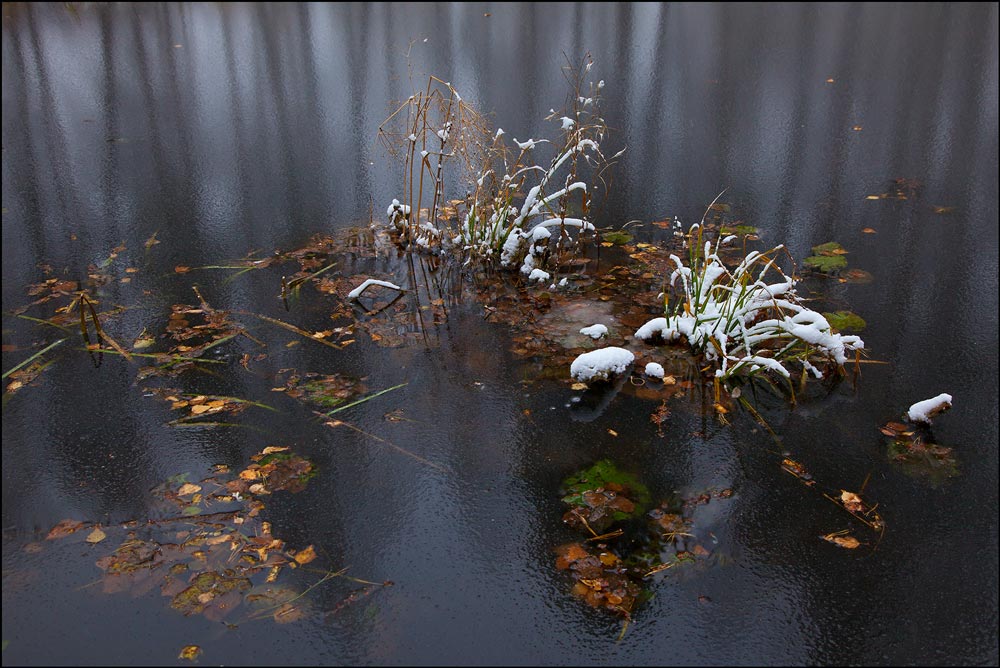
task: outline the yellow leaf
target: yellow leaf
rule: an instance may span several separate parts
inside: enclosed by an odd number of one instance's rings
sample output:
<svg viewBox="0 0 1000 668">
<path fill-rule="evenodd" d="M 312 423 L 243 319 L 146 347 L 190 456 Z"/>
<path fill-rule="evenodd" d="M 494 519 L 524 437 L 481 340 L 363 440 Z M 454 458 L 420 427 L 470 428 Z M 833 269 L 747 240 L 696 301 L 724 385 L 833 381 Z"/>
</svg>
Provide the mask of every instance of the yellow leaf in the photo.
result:
<svg viewBox="0 0 1000 668">
<path fill-rule="evenodd" d="M 86 542 L 93 544 L 98 543 L 102 541 L 107 537 L 105 533 L 98 527 L 93 530 L 86 538 Z"/>
<path fill-rule="evenodd" d="M 190 483 L 186 483 L 182 485 L 178 491 L 178 495 L 182 495 L 181 496 L 193 494 L 200 491 L 202 488 L 198 485 Z"/>
<path fill-rule="evenodd" d="M 304 565 L 314 560 L 317 556 L 312 545 L 309 545 L 308 547 L 300 551 L 294 555 L 294 558 L 297 563 Z"/>
<path fill-rule="evenodd" d="M 289 450 L 290 448 L 286 446 L 285 447 L 273 446 L 269 446 L 264 448 L 261 454 L 266 455 L 279 452 L 283 452 Z"/>
<path fill-rule="evenodd" d="M 588 389 L 588 387 L 586 383 L 574 383 L 571 385 L 571 389 L 575 391 L 584 390 Z"/>
<path fill-rule="evenodd" d="M 178 656 L 179 659 L 183 659 L 193 661 L 202 653 L 201 647 L 194 645 L 188 645 L 183 648 Z"/>
</svg>

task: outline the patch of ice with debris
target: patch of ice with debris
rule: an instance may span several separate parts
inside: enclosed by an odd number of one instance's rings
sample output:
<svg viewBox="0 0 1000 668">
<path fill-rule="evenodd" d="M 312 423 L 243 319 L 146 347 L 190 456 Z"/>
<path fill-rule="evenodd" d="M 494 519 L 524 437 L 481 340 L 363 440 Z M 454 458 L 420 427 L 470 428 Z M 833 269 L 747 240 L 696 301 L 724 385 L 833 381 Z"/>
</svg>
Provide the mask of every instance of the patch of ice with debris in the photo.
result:
<svg viewBox="0 0 1000 668">
<path fill-rule="evenodd" d="M 653 362 L 646 364 L 644 371 L 646 375 L 653 378 L 662 379 L 665 375 L 665 371 L 661 364 Z"/>
<path fill-rule="evenodd" d="M 606 326 L 602 324 L 594 324 L 594 325 L 580 329 L 580 333 L 596 340 L 608 335 L 608 330 Z"/>
<path fill-rule="evenodd" d="M 907 417 L 910 421 L 931 424 L 931 418 L 938 413 L 952 407 L 952 395 L 943 393 L 935 397 L 915 403 L 908 410 Z"/>
<path fill-rule="evenodd" d="M 575 359 L 571 365 L 571 374 L 574 379 L 581 382 L 589 382 L 595 380 L 606 380 L 614 375 L 623 373 L 634 361 L 634 353 L 619 347 L 608 347 L 582 354 Z"/>
</svg>

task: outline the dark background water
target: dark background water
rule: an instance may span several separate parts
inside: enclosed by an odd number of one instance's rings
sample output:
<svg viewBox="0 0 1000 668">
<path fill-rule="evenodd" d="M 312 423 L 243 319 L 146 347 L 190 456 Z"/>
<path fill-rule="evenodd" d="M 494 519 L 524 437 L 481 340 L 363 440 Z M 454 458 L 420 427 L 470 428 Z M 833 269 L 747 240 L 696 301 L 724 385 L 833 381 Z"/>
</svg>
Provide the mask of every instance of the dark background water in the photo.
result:
<svg viewBox="0 0 1000 668">
<path fill-rule="evenodd" d="M 515 138 L 549 134 L 542 117 L 564 100 L 563 59 L 591 51 L 606 87 L 605 117 L 627 149 L 600 225 L 674 216 L 693 223 L 722 187 L 734 212 L 801 259 L 814 244 L 836 239 L 850 251 L 850 263 L 875 275 L 872 284 L 835 286 L 830 296 L 868 319 L 864 339 L 880 365 L 865 366 L 862 382 L 792 409 L 779 404 L 766 411 L 784 449 L 833 487 L 861 488 L 878 503 L 889 528 L 876 550 L 839 551 L 816 536 L 845 527 L 847 515 L 776 467 L 774 443 L 744 421 L 728 426 L 679 410 L 662 440 L 647 416 L 656 404 L 619 396 L 595 421 L 575 421 L 564 385 L 522 381 L 525 371 L 506 354 L 506 332 L 471 313 L 434 332 L 433 345 L 396 351 L 359 343 L 341 353 L 317 346 L 283 349 L 288 337 L 270 330 L 270 366 L 367 375 L 370 388 L 409 381 L 403 392 L 357 407 L 354 423 L 449 467 L 444 474 L 354 436 L 308 424 L 291 404 L 250 429 L 170 430 L 166 409 L 133 386 L 135 367 L 113 358 L 95 370 L 85 355 L 68 353 L 3 408 L 3 631 L 5 664 L 169 662 L 186 643 L 202 645 L 208 663 L 997 663 L 997 437 L 998 73 L 997 4 L 865 5 L 245 5 L 239 4 L 5 5 L 3 9 L 3 341 L 22 348 L 3 357 L 6 370 L 54 335 L 7 314 L 27 301 L 25 285 L 43 279 L 39 262 L 73 277 L 123 243 L 149 294 L 120 320 L 122 340 L 161 326 L 171 303 L 191 300 L 191 281 L 218 307 L 279 313 L 274 284 L 252 274 L 228 283 L 209 275 L 178 278 L 171 270 L 300 245 L 311 235 L 356 224 L 400 193 L 374 134 L 392 105 L 432 73 L 450 82 Z M 113 523 L 146 516 L 150 488 L 171 475 L 221 462 L 243 467 L 249 455 L 272 443 L 291 445 L 318 462 L 322 473 L 304 493 L 269 500 L 268 518 L 292 545 L 312 544 L 358 577 L 397 584 L 342 614 L 283 626 L 257 621 L 235 629 L 175 613 L 158 597 L 104 596 L 86 586 L 98 576 L 94 547 L 53 542 L 37 555 L 22 550 L 65 516 Z M 552 547 L 574 538 L 561 525 L 557 487 L 563 477 L 605 455 L 642 474 L 657 495 L 732 486 L 737 496 L 708 519 L 730 561 L 703 573 L 661 580 L 620 643 L 619 623 L 574 601 L 552 566 Z M 953 394 L 955 407 L 934 425 L 937 442 L 956 448 L 961 476 L 936 487 L 891 465 L 876 426 L 940 391 Z M 272 377 L 230 373 L 226 378 L 183 380 L 189 389 L 268 400 Z M 916 199 L 869 201 L 898 177 L 923 183 Z M 137 303 L 138 286 L 111 284 L 102 298 L 109 303 Z M 346 591 L 333 587 L 315 592 L 320 609 L 334 607 Z M 403 404 L 414 422 L 386 423 L 382 413 Z M 156 232 L 162 243 L 144 255 L 143 242 Z"/>
</svg>

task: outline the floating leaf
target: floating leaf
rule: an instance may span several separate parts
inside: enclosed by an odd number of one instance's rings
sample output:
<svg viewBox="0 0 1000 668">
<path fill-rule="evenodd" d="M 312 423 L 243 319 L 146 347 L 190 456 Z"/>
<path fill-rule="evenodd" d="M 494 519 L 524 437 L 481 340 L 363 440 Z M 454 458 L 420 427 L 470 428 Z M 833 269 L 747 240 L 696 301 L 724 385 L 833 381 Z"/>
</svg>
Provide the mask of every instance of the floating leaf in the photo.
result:
<svg viewBox="0 0 1000 668">
<path fill-rule="evenodd" d="M 316 559 L 317 556 L 314 549 L 313 545 L 309 545 L 309 546 L 298 552 L 294 555 L 294 560 L 301 565 L 307 564 Z"/>
<path fill-rule="evenodd" d="M 849 269 L 838 274 L 838 280 L 843 283 L 862 284 L 870 283 L 874 278 L 871 273 L 861 269 Z"/>
<path fill-rule="evenodd" d="M 202 650 L 199 646 L 193 645 L 189 645 L 182 648 L 181 652 L 179 654 L 177 658 L 191 661 L 195 661 L 201 654 Z"/>
<path fill-rule="evenodd" d="M 98 526 L 87 536 L 86 541 L 91 544 L 95 544 L 101 542 L 107 537 L 106 533 L 102 531 Z"/>
<path fill-rule="evenodd" d="M 839 255 L 847 254 L 847 252 L 838 242 L 829 242 L 812 247 L 812 251 L 814 255 L 822 256 Z"/>
<path fill-rule="evenodd" d="M 628 233 L 624 231 L 610 231 L 602 234 L 602 238 L 606 241 L 614 245 L 618 245 L 620 246 L 629 243 L 633 237 Z"/>
<path fill-rule="evenodd" d="M 861 545 L 860 541 L 854 537 L 846 534 L 843 532 L 837 532 L 822 536 L 821 538 L 838 546 L 847 549 L 855 549 Z"/>
<path fill-rule="evenodd" d="M 67 519 L 60 522 L 52 528 L 46 536 L 46 540 L 53 540 L 65 537 L 85 527 L 87 523 L 80 521 Z"/>
<path fill-rule="evenodd" d="M 831 273 L 837 270 L 847 267 L 847 259 L 841 255 L 818 255 L 807 257 L 804 261 L 805 265 L 818 271 L 825 273 Z"/>
<path fill-rule="evenodd" d="M 748 225 L 734 225 L 730 226 L 722 226 L 719 231 L 720 235 L 729 235 L 748 236 L 757 235 L 759 231 L 756 227 Z"/>
<path fill-rule="evenodd" d="M 853 312 L 840 310 L 842 311 L 822 313 L 832 327 L 840 332 L 847 331 L 860 332 L 864 330 L 866 326 L 865 320 Z"/>
<path fill-rule="evenodd" d="M 852 512 L 860 512 L 863 507 L 863 502 L 857 494 L 845 490 L 841 490 L 842 492 L 840 499 L 846 509 Z"/>
</svg>

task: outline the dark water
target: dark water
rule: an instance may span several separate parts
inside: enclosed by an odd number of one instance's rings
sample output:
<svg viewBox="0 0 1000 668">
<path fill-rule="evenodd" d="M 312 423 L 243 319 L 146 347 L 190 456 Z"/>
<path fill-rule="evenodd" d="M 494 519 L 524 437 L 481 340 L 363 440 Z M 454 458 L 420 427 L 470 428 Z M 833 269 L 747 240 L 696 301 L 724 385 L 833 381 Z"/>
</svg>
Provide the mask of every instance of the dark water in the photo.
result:
<svg viewBox="0 0 1000 668">
<path fill-rule="evenodd" d="M 549 109 L 562 105 L 564 54 L 593 53 L 595 78 L 606 79 L 606 118 L 626 152 L 600 225 L 676 216 L 693 223 L 722 187 L 734 212 L 801 259 L 812 245 L 837 239 L 874 282 L 833 286 L 829 297 L 868 319 L 864 338 L 873 358 L 856 390 L 845 384 L 793 409 L 777 403 L 765 409 L 784 449 L 832 487 L 865 490 L 889 525 L 876 550 L 840 551 L 816 537 L 847 526 L 845 513 L 777 467 L 774 442 L 744 419 L 726 428 L 696 412 L 677 410 L 663 439 L 648 418 L 656 404 L 622 395 L 590 422 L 568 408 L 569 389 L 553 381 L 522 382 L 531 373 L 509 357 L 507 331 L 470 311 L 431 331 L 427 346 L 390 350 L 362 342 L 341 352 L 307 344 L 285 349 L 294 334 L 261 328 L 271 355 L 257 375 L 235 368 L 219 377 L 181 377 L 186 389 L 272 401 L 273 372 L 284 367 L 365 375 L 372 389 L 409 381 L 404 391 L 353 409 L 354 424 L 447 467 L 443 473 L 351 433 L 311 425 L 289 401 L 275 416 L 245 418 L 259 429 L 171 430 L 169 410 L 134 386 L 135 365 L 108 358 L 98 370 L 70 344 L 35 384 L 16 393 L 3 407 L 3 664 L 170 663 L 184 644 L 201 645 L 206 663 L 994 663 L 998 660 L 997 438 L 998 72 L 997 5 L 587 5 L 55 5 L 3 6 L 3 309 L 6 370 L 59 333 L 10 316 L 47 263 L 60 275 L 79 276 L 123 242 L 125 262 L 141 269 L 134 284 L 111 283 L 102 294 L 103 303 L 138 304 L 118 320 L 122 339 L 161 328 L 171 303 L 192 301 L 193 281 L 214 306 L 322 324 L 323 313 L 283 314 L 273 280 L 252 274 L 227 283 L 213 273 L 176 277 L 171 269 L 296 247 L 313 235 L 366 221 L 370 195 L 379 210 L 399 192 L 374 134 L 391 105 L 433 72 L 494 116 L 510 137 L 539 136 Z M 291 445 L 317 462 L 322 472 L 303 493 L 270 498 L 266 516 L 292 546 L 311 544 L 356 577 L 396 583 L 353 608 L 284 625 L 261 620 L 232 628 L 174 612 L 159 595 L 100 594 L 94 560 L 111 549 L 68 540 L 24 550 L 67 516 L 113 524 L 148 515 L 149 489 L 180 471 L 204 472 L 217 462 L 239 467 L 268 444 Z M 706 571 L 660 580 L 620 642 L 620 622 L 578 603 L 553 567 L 553 546 L 575 539 L 560 523 L 559 480 L 603 456 L 641 474 L 657 495 L 730 486 L 737 495 L 705 518 L 729 559 Z M 961 475 L 936 486 L 889 463 L 877 426 L 940 391 L 954 395 L 954 408 L 934 425 L 935 440 L 956 450 Z M 923 182 L 918 198 L 865 200 L 899 177 Z M 316 608 L 333 609 L 350 588 L 337 583 L 314 591 Z M 386 422 L 383 413 L 403 405 L 413 421 Z M 143 242 L 156 232 L 161 243 L 144 254 Z M 254 349 L 244 341 L 229 358 Z"/>
</svg>

